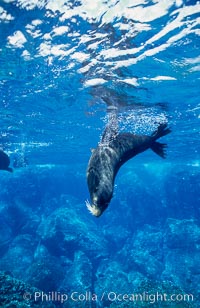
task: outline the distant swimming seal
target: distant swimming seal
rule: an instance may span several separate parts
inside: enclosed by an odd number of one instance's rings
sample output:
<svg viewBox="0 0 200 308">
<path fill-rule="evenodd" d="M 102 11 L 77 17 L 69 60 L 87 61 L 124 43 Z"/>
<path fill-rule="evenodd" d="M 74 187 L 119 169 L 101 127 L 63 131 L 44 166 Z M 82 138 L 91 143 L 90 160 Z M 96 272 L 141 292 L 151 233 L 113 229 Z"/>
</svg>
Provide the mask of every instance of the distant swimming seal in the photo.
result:
<svg viewBox="0 0 200 308">
<path fill-rule="evenodd" d="M 141 135 L 136 135 L 129 133 L 122 133 L 116 134 L 116 131 L 110 139 L 105 142 L 105 140 L 107 133 L 105 132 L 101 141 L 97 148 L 93 150 L 91 157 L 88 164 L 87 173 L 87 182 L 92 203 L 91 205 L 87 200 L 86 205 L 88 209 L 94 216 L 99 217 L 105 210 L 108 206 L 113 195 L 114 183 L 115 178 L 118 171 L 123 164 L 138 154 L 150 148 L 157 154 L 163 158 L 165 158 L 165 150 L 166 144 L 159 143 L 156 140 L 170 133 L 172 131 L 167 126 L 167 124 L 160 124 L 156 131 L 151 136 Z"/>
<path fill-rule="evenodd" d="M 10 163 L 10 160 L 7 154 L 5 152 L 4 153 L 2 149 L 0 149 L 0 170 L 5 170 L 11 172 L 13 171 L 12 168 L 9 167 Z"/>
</svg>

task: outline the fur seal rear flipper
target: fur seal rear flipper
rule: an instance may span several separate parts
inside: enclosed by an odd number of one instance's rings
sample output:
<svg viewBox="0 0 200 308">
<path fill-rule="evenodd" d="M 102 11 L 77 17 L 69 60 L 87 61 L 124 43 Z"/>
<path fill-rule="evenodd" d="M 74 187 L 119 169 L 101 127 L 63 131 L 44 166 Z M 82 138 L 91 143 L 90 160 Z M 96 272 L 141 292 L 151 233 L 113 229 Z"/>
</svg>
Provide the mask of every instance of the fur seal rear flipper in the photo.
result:
<svg viewBox="0 0 200 308">
<path fill-rule="evenodd" d="M 114 181 L 119 168 L 126 162 L 138 154 L 150 148 L 161 157 L 165 159 L 165 152 L 166 144 L 159 143 L 156 140 L 170 133 L 171 131 L 167 126 L 167 124 L 160 124 L 156 131 L 151 136 L 141 135 L 136 135 L 129 133 L 120 133 L 113 136 L 105 141 L 105 132 L 101 141 L 97 148 L 93 151 L 88 164 L 87 173 L 87 182 L 92 203 L 91 205 L 87 200 L 86 205 L 89 211 L 95 216 L 99 217 L 105 210 L 108 206 L 113 195 Z"/>
</svg>

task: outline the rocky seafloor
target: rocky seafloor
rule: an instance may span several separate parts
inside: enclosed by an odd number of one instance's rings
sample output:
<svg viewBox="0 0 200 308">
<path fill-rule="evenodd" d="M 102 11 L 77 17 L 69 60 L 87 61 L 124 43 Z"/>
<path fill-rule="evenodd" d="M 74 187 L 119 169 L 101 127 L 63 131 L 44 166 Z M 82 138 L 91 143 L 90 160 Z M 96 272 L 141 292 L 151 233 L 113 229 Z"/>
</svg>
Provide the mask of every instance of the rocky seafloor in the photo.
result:
<svg viewBox="0 0 200 308">
<path fill-rule="evenodd" d="M 200 273 L 200 252 L 199 190 L 200 175 L 193 166 L 183 171 L 181 167 L 176 168 L 176 172 L 171 172 L 171 166 L 167 164 L 163 167 L 157 167 L 156 175 L 150 166 L 142 166 L 136 170 L 126 168 L 119 174 L 112 203 L 102 217 L 97 219 L 89 214 L 84 204 L 87 193 L 84 173 L 75 173 L 63 167 L 29 167 L 16 171 L 12 174 L 2 173 L 0 199 L 0 283 L 1 287 L 0 300 L 0 307 L 154 307 L 199 307 Z"/>
</svg>

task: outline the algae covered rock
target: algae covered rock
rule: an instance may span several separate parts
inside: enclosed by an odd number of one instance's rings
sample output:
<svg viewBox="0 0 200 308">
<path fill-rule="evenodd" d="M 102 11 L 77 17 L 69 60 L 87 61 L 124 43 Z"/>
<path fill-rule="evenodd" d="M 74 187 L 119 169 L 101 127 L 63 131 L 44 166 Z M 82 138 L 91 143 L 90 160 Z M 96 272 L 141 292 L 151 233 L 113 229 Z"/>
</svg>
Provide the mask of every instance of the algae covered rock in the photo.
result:
<svg viewBox="0 0 200 308">
<path fill-rule="evenodd" d="M 58 290 L 58 287 L 64 277 L 64 272 L 63 274 L 64 269 L 61 265 L 61 264 L 60 260 L 55 257 L 48 255 L 44 258 L 42 258 L 39 260 L 35 259 L 28 269 L 26 273 L 27 277 L 26 281 L 31 284 L 38 288 L 44 290 L 42 291 L 48 292 L 54 290 Z"/>
<path fill-rule="evenodd" d="M 137 289 L 133 290 L 132 293 L 126 294 L 122 294 L 116 293 L 116 300 L 112 302 L 109 306 L 109 308 L 113 308 L 117 307 L 121 308 L 136 307 L 151 307 L 162 308 L 166 307 L 179 308 L 195 308 L 199 307 L 197 302 L 195 302 L 195 297 L 191 294 L 187 294 L 181 289 L 174 284 L 168 281 L 162 281 L 164 282 L 150 280 L 148 279 L 144 279 L 140 281 L 140 284 Z"/>
<path fill-rule="evenodd" d="M 36 294 L 41 294 L 43 292 L 23 282 L 12 277 L 6 273 L 4 272 L 0 272 L 0 290 L 1 288 L 0 297 L 0 307 L 7 308 L 24 308 L 33 307 L 33 308 L 37 307 L 46 308 L 44 307 L 51 308 L 55 308 L 55 305 L 52 303 L 47 301 L 45 302 L 39 301 L 38 302 Z"/>
</svg>

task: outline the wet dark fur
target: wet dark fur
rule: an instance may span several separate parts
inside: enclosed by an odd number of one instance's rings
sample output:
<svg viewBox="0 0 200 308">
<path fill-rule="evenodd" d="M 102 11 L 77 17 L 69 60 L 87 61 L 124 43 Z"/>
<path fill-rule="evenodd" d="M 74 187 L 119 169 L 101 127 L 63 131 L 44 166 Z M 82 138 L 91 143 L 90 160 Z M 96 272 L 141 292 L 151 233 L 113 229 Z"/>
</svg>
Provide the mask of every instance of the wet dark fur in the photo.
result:
<svg viewBox="0 0 200 308">
<path fill-rule="evenodd" d="M 7 154 L 0 149 L 0 170 L 5 170 L 11 172 L 13 171 L 12 168 L 9 167 L 10 161 L 10 160 Z"/>
<path fill-rule="evenodd" d="M 107 207 L 113 195 L 114 180 L 119 169 L 124 163 L 138 154 L 150 148 L 157 154 L 163 158 L 165 158 L 165 150 L 166 144 L 161 144 L 155 140 L 168 134 L 172 131 L 167 126 L 167 124 L 161 124 L 158 128 L 151 136 L 141 135 L 136 135 L 129 133 L 125 133 L 117 134 L 107 142 L 104 143 L 105 133 L 100 144 L 93 152 L 88 164 L 87 175 L 87 181 L 91 199 L 92 205 L 87 202 L 87 206 L 90 212 L 97 217 L 100 216 Z"/>
</svg>

